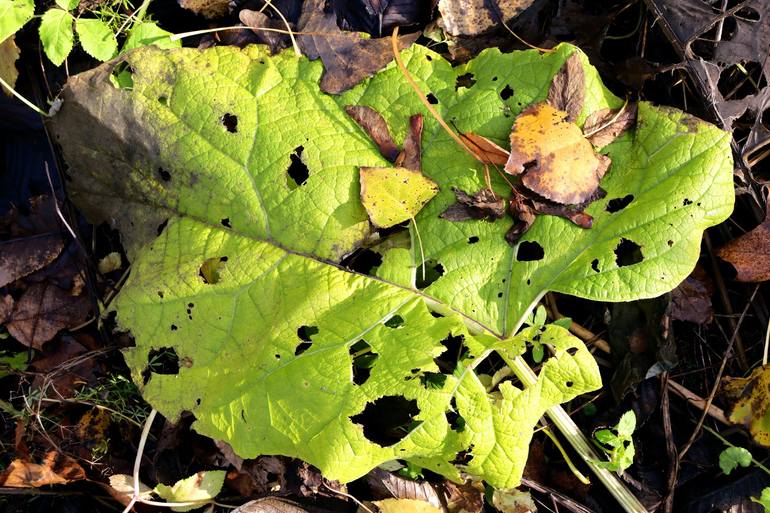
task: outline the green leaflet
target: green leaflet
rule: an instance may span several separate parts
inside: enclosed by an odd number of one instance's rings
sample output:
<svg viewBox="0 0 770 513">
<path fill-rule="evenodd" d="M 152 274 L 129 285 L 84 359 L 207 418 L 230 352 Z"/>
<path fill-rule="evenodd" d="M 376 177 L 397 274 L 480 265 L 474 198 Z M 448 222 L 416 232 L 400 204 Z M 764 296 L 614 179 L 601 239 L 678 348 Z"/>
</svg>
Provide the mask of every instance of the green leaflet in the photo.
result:
<svg viewBox="0 0 770 513">
<path fill-rule="evenodd" d="M 321 65 L 286 52 L 271 58 L 263 48 L 205 50 L 142 48 L 124 57 L 133 72 L 133 89 L 115 88 L 109 78 L 114 62 L 72 78 L 64 92 L 65 103 L 52 125 L 72 169 L 71 196 L 94 222 L 108 220 L 121 230 L 132 264 L 132 273 L 115 302 L 119 326 L 132 332 L 137 345 L 126 353 L 126 359 L 149 402 L 169 418 L 191 409 L 198 432 L 230 442 L 239 455 L 282 454 L 304 458 L 333 479 L 352 480 L 387 459 L 404 459 L 457 480 L 456 458 L 468 453 L 461 468 L 502 489 L 518 485 L 533 427 L 547 408 L 600 386 L 597 368 L 586 348 L 563 328 L 549 325 L 538 341 L 555 347 L 555 356 L 545 362 L 536 384 L 523 391 L 506 382 L 489 394 L 469 364 L 492 350 L 510 362 L 541 329 L 533 327 L 510 339 L 535 300 L 549 289 L 612 301 L 657 295 L 675 286 L 694 266 L 702 229 L 727 217 L 733 202 L 729 135 L 676 111 L 641 105 L 639 129 L 605 149 L 615 162 L 602 183 L 609 197 L 589 207 L 597 222 L 587 231 L 556 218 L 541 217 L 525 238 L 541 245 L 545 256 L 541 261 L 521 261 L 503 239 L 508 221 L 451 223 L 437 217 L 452 200 L 451 185 L 473 192 L 483 186 L 482 172 L 424 111 L 398 71 L 392 66 L 343 96 L 335 98 L 318 92 Z M 441 192 L 416 217 L 428 259 L 441 265 L 444 274 L 422 291 L 414 289 L 419 252 L 394 244 L 385 250 L 377 278 L 348 273 L 334 264 L 369 237 L 371 230 L 359 197 L 358 168 L 388 166 L 371 141 L 343 111 L 344 104 L 369 104 L 384 114 L 397 140 L 405 138 L 405 119 L 419 112 L 424 113 L 423 173 L 438 183 Z M 404 54 L 410 70 L 434 94 L 443 116 L 461 128 L 504 142 L 516 113 L 528 104 L 544 98 L 552 76 L 575 48 L 564 44 L 552 53 L 487 51 L 463 67 L 453 68 L 436 54 L 417 46 Z M 412 415 L 401 427 L 400 441 L 374 443 L 363 415 L 385 398 L 397 398 Z M 590 111 L 622 103 L 602 87 L 593 68 L 587 68 L 585 117 Z M 178 358 L 178 374 L 149 373 L 148 361 L 164 348 L 173 348 Z M 644 261 L 624 267 L 616 265 L 614 250 L 623 237 L 640 245 Z M 605 212 L 609 200 L 631 194 L 635 199 L 618 213 Z M 466 351 L 448 353 L 447 336 L 462 337 Z M 200 266 L 216 262 L 217 280 L 205 283 Z M 476 84 L 455 90 L 456 76 L 473 72 Z M 354 352 L 363 347 L 378 356 L 357 367 Z M 443 353 L 456 367 L 440 369 L 434 359 Z M 299 160 L 307 167 L 308 177 L 291 175 Z"/>
<path fill-rule="evenodd" d="M 23 27 L 34 15 L 34 0 L 0 0 L 0 43 Z"/>
<path fill-rule="evenodd" d="M 46 55 L 52 63 L 58 66 L 62 64 L 73 48 L 74 40 L 73 24 L 74 20 L 73 16 L 68 12 L 62 9 L 56 8 L 51 8 L 42 16 L 41 23 L 39 27 L 39 36 Z"/>
<path fill-rule="evenodd" d="M 117 42 L 114 34 L 108 25 L 99 19 L 91 18 L 78 18 L 76 22 L 76 29 L 82 47 L 88 54 L 97 59 L 103 61 L 110 59 L 117 53 Z"/>
</svg>

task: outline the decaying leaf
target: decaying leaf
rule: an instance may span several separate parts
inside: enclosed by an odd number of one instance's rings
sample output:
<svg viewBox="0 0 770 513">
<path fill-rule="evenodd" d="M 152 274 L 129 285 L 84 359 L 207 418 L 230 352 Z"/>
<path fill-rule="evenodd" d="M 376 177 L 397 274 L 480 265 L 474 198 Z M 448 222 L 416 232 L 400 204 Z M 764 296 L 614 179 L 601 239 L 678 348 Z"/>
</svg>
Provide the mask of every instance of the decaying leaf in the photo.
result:
<svg viewBox="0 0 770 513">
<path fill-rule="evenodd" d="M 270 18 L 262 12 L 247 9 L 243 9 L 238 13 L 239 19 L 243 24 L 249 27 L 260 41 L 268 46 L 274 54 L 292 45 L 288 34 L 273 31 L 276 30 L 286 31 L 286 25 L 280 20 Z M 259 30 L 261 29 L 273 29 L 271 30 Z"/>
<path fill-rule="evenodd" d="M 19 459 L 12 461 L 9 465 L 0 475 L 0 486 L 16 488 L 35 488 L 43 486 L 68 483 L 86 478 L 85 471 L 73 458 L 56 452 L 52 451 L 46 454 L 43 463 L 39 464 L 23 461 Z"/>
<path fill-rule="evenodd" d="M 385 120 L 377 111 L 370 107 L 361 105 L 350 105 L 345 107 L 347 114 L 356 121 L 378 147 L 380 152 L 384 158 L 391 162 L 395 162 L 400 152 L 396 144 L 393 140 Z"/>
<path fill-rule="evenodd" d="M 177 0 L 180 6 L 197 14 L 206 18 L 213 19 L 219 18 L 228 14 L 229 7 L 229 0 Z"/>
<path fill-rule="evenodd" d="M 115 474 L 109 477 L 109 485 L 119 494 L 125 498 L 130 499 L 134 493 L 134 485 L 133 476 L 124 474 Z M 149 487 L 140 481 L 139 484 L 139 497 L 146 500 L 152 496 L 153 490 Z"/>
<path fill-rule="evenodd" d="M 457 188 L 453 188 L 457 201 L 451 205 L 439 216 L 450 221 L 485 220 L 491 221 L 502 218 L 505 215 L 506 205 L 505 199 L 488 189 L 482 189 L 471 195 L 462 190 Z"/>
<path fill-rule="evenodd" d="M 442 509 L 432 505 L 429 503 L 424 501 L 412 499 L 385 499 L 380 501 L 374 501 L 374 503 L 378 508 L 380 513 L 443 513 Z"/>
<path fill-rule="evenodd" d="M 697 266 L 694 270 L 677 288 L 672 291 L 671 303 L 668 312 L 673 320 L 687 321 L 699 324 L 706 324 L 711 322 L 713 318 L 713 310 L 711 298 L 714 292 L 714 285 L 712 280 L 702 267 Z"/>
<path fill-rule="evenodd" d="M 749 376 L 745 378 L 733 377 L 723 378 L 721 386 L 722 397 L 728 406 L 729 420 L 734 423 L 741 425 L 749 431 L 755 442 L 766 447 L 770 447 L 770 364 L 755 368 Z"/>
<path fill-rule="evenodd" d="M 493 495 L 492 503 L 501 513 L 536 513 L 538 510 L 529 492 L 516 489 L 508 490 L 494 490 Z"/>
<path fill-rule="evenodd" d="M 59 255 L 64 247 L 64 242 L 58 233 L 46 233 L 33 236 L 0 242 L 0 288 L 16 280 L 42 268 L 54 261 Z"/>
<path fill-rule="evenodd" d="M 267 497 L 254 500 L 246 503 L 233 510 L 232 513 L 332 513 L 315 507 L 311 512 L 295 502 L 288 499 L 276 497 Z"/>
<path fill-rule="evenodd" d="M 564 218 L 585 229 L 593 227 L 593 217 L 583 211 L 592 198 L 584 204 L 578 205 L 564 205 L 540 199 L 522 187 L 513 187 L 509 206 L 509 211 L 514 221 L 513 226 L 506 232 L 505 239 L 511 245 L 515 244 L 530 228 L 539 214 L 556 216 Z"/>
<path fill-rule="evenodd" d="M 19 49 L 15 43 L 15 36 L 12 36 L 0 42 L 0 78 L 12 87 L 14 87 L 18 76 L 18 71 L 15 64 L 20 54 Z M 0 89 L 7 95 L 11 97 L 12 93 L 4 87 L 0 86 Z"/>
<path fill-rule="evenodd" d="M 389 498 L 402 499 L 413 499 L 426 502 L 440 509 L 442 503 L 438 493 L 431 482 L 425 481 L 417 481 L 412 479 L 408 479 L 384 470 L 380 468 L 375 468 L 366 476 L 366 480 L 372 492 L 374 499 L 385 499 Z"/>
<path fill-rule="evenodd" d="M 600 149 L 612 142 L 623 133 L 635 124 L 637 109 L 635 104 L 628 104 L 619 110 L 607 109 L 603 109 L 592 113 L 587 117 L 583 127 L 584 134 L 594 147 Z"/>
<path fill-rule="evenodd" d="M 91 308 L 91 302 L 87 296 L 74 289 L 67 291 L 48 281 L 31 284 L 15 304 L 7 320 L 6 328 L 13 337 L 24 345 L 37 349 L 41 349 L 43 345 L 54 337 L 60 330 L 76 326 L 84 322 Z"/>
<path fill-rule="evenodd" d="M 525 109 L 516 119 L 510 136 L 511 146 L 511 153 L 504 170 L 511 175 L 521 175 L 522 183 L 529 189 L 543 197 L 562 204 L 577 204 L 584 203 L 595 194 L 601 179 L 609 167 L 610 161 L 608 157 L 596 153 L 577 125 L 566 121 L 568 115 L 563 111 L 556 109 L 547 103 L 539 103 Z"/>
<path fill-rule="evenodd" d="M 387 228 L 413 218 L 438 192 L 438 185 L 418 171 L 405 168 L 386 168 L 360 167 L 361 200 L 373 225 L 378 228 Z"/>
<path fill-rule="evenodd" d="M 409 122 L 409 130 L 405 139 L 402 152 L 398 156 L 395 163 L 397 167 L 403 167 L 410 170 L 421 171 L 421 142 L 423 126 L 423 118 L 421 114 L 411 115 Z"/>
<path fill-rule="evenodd" d="M 203 471 L 184 479 L 177 481 L 173 486 L 169 486 L 162 484 L 158 484 L 153 491 L 168 502 L 201 502 L 201 505 L 185 506 L 181 506 L 171 507 L 172 511 L 184 512 L 199 508 L 205 502 L 213 499 L 221 490 L 224 483 L 226 471 Z"/>
<path fill-rule="evenodd" d="M 442 18 L 442 24 L 451 36 L 472 36 L 481 34 L 510 21 L 513 18 L 521 13 L 533 4 L 535 0 L 498 0 L 494 2 L 489 2 L 485 0 L 439 0 L 438 8 Z"/>
<path fill-rule="evenodd" d="M 733 265 L 737 272 L 736 280 L 743 282 L 762 282 L 770 279 L 770 238 L 770 207 L 764 221 L 750 231 L 732 240 L 716 251 L 717 256 Z"/>
<path fill-rule="evenodd" d="M 583 109 L 585 93 L 585 79 L 583 67 L 579 54 L 575 53 L 570 56 L 554 77 L 548 92 L 547 99 L 547 103 L 556 110 L 566 112 L 566 121 L 573 123 L 577 121 Z"/>
<path fill-rule="evenodd" d="M 390 38 L 369 39 L 352 32 L 344 32 L 337 26 L 337 17 L 332 8 L 326 9 L 328 3 L 324 0 L 306 0 L 297 26 L 299 33 L 297 39 L 305 56 L 312 60 L 320 58 L 324 65 L 324 72 L 320 84 L 321 90 L 328 93 L 337 94 L 347 90 L 381 69 L 393 59 Z M 402 50 L 411 45 L 420 34 L 410 34 L 399 37 L 399 45 Z"/>
<path fill-rule="evenodd" d="M 459 136 L 478 157 L 480 161 L 485 164 L 496 165 L 505 165 L 509 157 L 509 152 L 490 140 L 482 136 L 472 133 L 464 133 Z"/>
<path fill-rule="evenodd" d="M 480 513 L 484 511 L 485 499 L 485 488 L 482 482 L 469 480 L 463 483 L 454 483 L 447 480 L 442 483 L 442 486 L 446 500 L 446 508 L 449 513 Z"/>
</svg>

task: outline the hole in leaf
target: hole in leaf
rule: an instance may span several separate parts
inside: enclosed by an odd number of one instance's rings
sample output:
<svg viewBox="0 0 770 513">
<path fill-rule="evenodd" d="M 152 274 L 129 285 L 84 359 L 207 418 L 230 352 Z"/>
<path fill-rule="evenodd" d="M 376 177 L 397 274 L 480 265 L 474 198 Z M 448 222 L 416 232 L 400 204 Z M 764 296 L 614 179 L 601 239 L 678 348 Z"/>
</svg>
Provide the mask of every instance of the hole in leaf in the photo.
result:
<svg viewBox="0 0 770 513">
<path fill-rule="evenodd" d="M 279 353 L 277 353 L 273 355 L 276 360 L 280 360 L 281 359 L 281 355 Z"/>
<path fill-rule="evenodd" d="M 201 402 L 201 398 L 197 398 L 196 401 L 196 405 L 199 406 L 200 406 Z"/>
<path fill-rule="evenodd" d="M 624 209 L 634 200 L 634 196 L 631 193 L 621 198 L 617 198 L 611 199 L 608 203 L 606 207 L 606 211 L 610 213 L 615 213 Z"/>
<path fill-rule="evenodd" d="M 495 76 L 490 80 L 495 81 L 499 80 L 498 79 L 498 78 L 499 77 Z"/>
<path fill-rule="evenodd" d="M 237 116 L 230 113 L 226 113 L 219 119 L 228 132 L 232 133 L 236 133 L 237 131 L 238 120 Z"/>
<path fill-rule="evenodd" d="M 518 249 L 516 257 L 516 261 L 540 261 L 544 256 L 544 251 L 542 246 L 537 241 L 525 241 L 520 243 Z"/>
<path fill-rule="evenodd" d="M 174 348 L 166 347 L 162 347 L 158 349 L 151 349 L 148 354 L 148 368 L 151 373 L 167 375 L 174 375 L 179 373 L 179 358 Z"/>
<path fill-rule="evenodd" d="M 349 348 L 349 354 L 351 355 L 353 383 L 357 385 L 363 385 L 369 378 L 373 367 L 379 356 L 377 353 L 373 352 L 371 346 L 364 340 L 360 340 Z"/>
<path fill-rule="evenodd" d="M 445 412 L 445 416 L 450 427 L 454 431 L 458 433 L 462 432 L 465 428 L 466 422 L 462 416 L 458 412 L 455 398 L 452 398 L 450 405 L 451 408 Z"/>
<path fill-rule="evenodd" d="M 287 170 L 289 180 L 287 181 L 288 185 L 292 188 L 305 184 L 309 176 L 309 170 L 302 160 L 302 153 L 304 150 L 304 146 L 298 146 L 290 156 L 290 164 Z"/>
<path fill-rule="evenodd" d="M 166 96 L 159 96 L 158 99 L 158 101 L 161 105 L 166 106 L 168 102 L 168 100 Z"/>
<path fill-rule="evenodd" d="M 383 260 L 381 254 L 368 248 L 359 248 L 342 260 L 341 265 L 352 271 L 367 275 L 373 275 L 375 269 L 381 265 Z"/>
<path fill-rule="evenodd" d="M 308 326 L 304 325 L 299 327 L 297 331 L 297 336 L 303 341 L 307 342 L 311 342 L 311 338 L 319 332 L 318 328 L 315 326 Z"/>
<path fill-rule="evenodd" d="M 416 277 L 416 287 L 419 289 L 423 289 L 429 286 L 441 277 L 445 271 L 442 265 L 434 260 L 431 259 L 426 261 L 417 268 Z"/>
<path fill-rule="evenodd" d="M 171 324 L 170 326 L 170 330 L 173 331 L 177 331 L 178 329 L 178 328 L 175 324 Z"/>
<path fill-rule="evenodd" d="M 568 388 L 570 388 L 575 384 L 571 381 L 566 381 L 565 386 Z"/>
<path fill-rule="evenodd" d="M 205 260 L 201 265 L 199 271 L 199 275 L 206 284 L 213 284 L 218 283 L 221 279 L 221 270 L 224 264 L 227 260 L 227 257 L 213 257 Z"/>
<path fill-rule="evenodd" d="M 228 218 L 224 218 L 220 221 L 222 225 L 228 228 L 231 228 L 230 219 Z"/>
<path fill-rule="evenodd" d="M 462 87 L 469 88 L 473 86 L 476 82 L 473 73 L 468 72 L 464 74 L 457 77 L 455 87 L 455 91 Z"/>
<path fill-rule="evenodd" d="M 674 241 L 672 240 L 668 240 L 667 243 L 669 247 L 672 247 L 674 245 Z"/>
<path fill-rule="evenodd" d="M 420 377 L 420 382 L 423 387 L 428 390 L 432 389 L 439 390 L 443 387 L 446 381 L 447 376 L 441 373 L 429 372 L 424 372 Z"/>
<path fill-rule="evenodd" d="M 510 85 L 506 85 L 499 93 L 502 100 L 506 100 L 513 96 L 514 92 Z"/>
<path fill-rule="evenodd" d="M 157 293 L 160 298 L 163 299 L 164 297 L 164 292 L 162 291 L 158 291 Z"/>
<path fill-rule="evenodd" d="M 312 342 L 307 342 L 303 341 L 297 345 L 294 352 L 295 356 L 299 356 L 312 346 Z"/>
<path fill-rule="evenodd" d="M 688 206 L 692 204 L 693 202 L 687 198 L 686 197 L 683 201 L 683 206 Z"/>
<path fill-rule="evenodd" d="M 641 251 L 641 246 L 630 240 L 622 238 L 614 251 L 616 258 L 616 264 L 620 267 L 628 266 L 642 262 L 644 257 Z"/>
<path fill-rule="evenodd" d="M 447 337 L 440 341 L 440 342 L 446 349 L 438 356 L 433 359 L 434 362 L 443 373 L 452 374 L 456 368 L 459 361 L 468 353 L 468 349 L 464 342 L 465 340 L 463 335 L 454 336 L 450 333 Z"/>
<path fill-rule="evenodd" d="M 478 242 L 479 241 L 479 237 L 477 236 L 472 236 L 468 238 L 468 243 L 470 244 L 474 244 Z"/>
<path fill-rule="evenodd" d="M 416 400 L 410 400 L 400 396 L 384 396 L 372 402 L 368 402 L 362 412 L 350 417 L 351 421 L 362 426 L 365 437 L 370 441 L 384 447 L 388 447 L 394 445 L 400 441 L 413 429 L 419 424 L 414 421 L 414 417 L 420 413 Z"/>
<path fill-rule="evenodd" d="M 593 259 L 591 263 L 592 270 L 598 273 L 600 272 L 599 265 L 599 260 L 597 259 Z"/>
<path fill-rule="evenodd" d="M 398 315 L 394 315 L 394 316 L 387 320 L 384 324 L 386 326 L 390 328 L 395 329 L 402 327 L 405 323 L 404 319 L 400 316 Z"/>
<path fill-rule="evenodd" d="M 468 465 L 471 461 L 473 457 L 472 453 L 474 446 L 472 443 L 468 448 L 462 451 L 458 452 L 452 462 L 455 465 Z"/>
<path fill-rule="evenodd" d="M 504 294 L 502 293 L 504 292 L 498 292 L 497 295 L 498 298 L 502 298 Z"/>
<path fill-rule="evenodd" d="M 164 221 L 159 224 L 156 230 L 157 235 L 160 236 L 163 231 L 167 225 L 169 221 L 169 219 L 165 219 Z"/>
<path fill-rule="evenodd" d="M 578 351 L 578 348 L 574 347 L 571 347 L 566 350 L 566 351 L 570 356 L 574 356 Z"/>
<path fill-rule="evenodd" d="M 429 103 L 434 105 L 439 103 L 438 99 L 436 97 L 433 93 L 429 93 L 426 97 Z"/>
<path fill-rule="evenodd" d="M 736 17 L 752 22 L 760 21 L 760 15 L 755 9 L 751 7 L 746 6 L 739 9 L 734 13 Z"/>
<path fill-rule="evenodd" d="M 430 62 L 431 60 L 432 62 L 432 57 L 430 55 L 426 55 L 426 60 Z"/>
<path fill-rule="evenodd" d="M 166 170 L 161 167 L 158 167 L 158 172 L 160 176 L 163 181 L 168 182 L 171 180 L 171 174 Z"/>
</svg>

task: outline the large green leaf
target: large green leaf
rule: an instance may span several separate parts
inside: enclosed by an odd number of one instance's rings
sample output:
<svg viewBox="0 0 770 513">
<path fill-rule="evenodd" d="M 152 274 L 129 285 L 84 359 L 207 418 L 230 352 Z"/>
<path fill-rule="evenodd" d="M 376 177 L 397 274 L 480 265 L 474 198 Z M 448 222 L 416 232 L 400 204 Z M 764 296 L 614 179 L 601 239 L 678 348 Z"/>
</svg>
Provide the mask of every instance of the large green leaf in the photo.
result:
<svg viewBox="0 0 770 513">
<path fill-rule="evenodd" d="M 0 42 L 2 42 L 20 29 L 34 16 L 34 0 L 0 0 Z"/>
<path fill-rule="evenodd" d="M 473 192 L 483 186 L 481 171 L 426 114 L 422 158 L 424 173 L 438 183 L 442 192 L 415 218 L 429 260 L 445 273 L 422 291 L 415 288 L 420 251 L 390 244 L 375 278 L 346 271 L 337 262 L 372 236 L 359 196 L 358 167 L 389 165 L 341 107 L 360 102 L 382 111 L 397 139 L 404 140 L 409 115 L 424 111 L 398 71 L 392 66 L 340 98 L 318 92 L 321 66 L 287 52 L 271 58 L 262 47 L 166 50 L 144 47 L 122 58 L 130 65 L 112 63 L 70 79 L 53 128 L 69 163 L 72 197 L 94 222 L 107 221 L 120 229 L 133 264 L 131 275 L 115 302 L 119 326 L 132 332 L 137 344 L 125 356 L 148 401 L 168 417 L 192 410 L 199 432 L 228 441 L 240 455 L 281 454 L 300 457 L 321 468 L 328 477 L 349 481 L 390 458 L 408 460 L 457 479 L 456 456 L 468 453 L 460 468 L 504 489 L 518 484 L 534 424 L 547 408 L 599 386 L 597 367 L 585 347 L 560 327 L 530 328 L 511 338 L 530 305 L 548 289 L 607 300 L 624 300 L 658 294 L 676 285 L 693 267 L 702 230 L 728 216 L 733 200 L 728 134 L 679 112 L 641 105 L 639 128 L 606 149 L 615 163 L 602 184 L 609 197 L 589 207 L 597 222 L 587 231 L 556 218 L 539 218 L 525 240 L 539 242 L 546 257 L 521 263 L 504 240 L 506 221 L 450 223 L 437 217 L 451 201 L 451 185 Z M 465 66 L 454 68 L 434 53 L 417 46 L 404 54 L 410 70 L 438 101 L 437 108 L 461 129 L 504 141 L 517 111 L 544 97 L 552 77 L 575 48 L 564 44 L 552 53 L 487 51 Z M 511 363 L 535 336 L 555 349 L 533 386 L 522 390 L 505 381 L 489 394 L 472 367 L 492 350 Z M 399 441 L 375 443 L 365 414 L 390 401 L 419 413 L 403 425 Z M 583 115 L 622 103 L 603 88 L 594 69 L 586 66 L 587 99 Z M 622 237 L 642 246 L 643 262 L 618 268 L 612 252 Z M 114 88 L 109 77 L 114 68 L 133 71 L 132 89 Z M 610 199 L 634 194 L 632 203 L 613 215 L 603 210 Z M 154 363 L 169 348 L 178 356 L 178 371 Z M 477 82 L 469 88 L 456 88 L 456 78 L 471 72 Z M 442 354 L 452 365 L 440 369 L 435 359 Z M 303 162 L 308 177 L 295 173 Z M 462 337 L 466 352 L 453 346 Z"/>
</svg>

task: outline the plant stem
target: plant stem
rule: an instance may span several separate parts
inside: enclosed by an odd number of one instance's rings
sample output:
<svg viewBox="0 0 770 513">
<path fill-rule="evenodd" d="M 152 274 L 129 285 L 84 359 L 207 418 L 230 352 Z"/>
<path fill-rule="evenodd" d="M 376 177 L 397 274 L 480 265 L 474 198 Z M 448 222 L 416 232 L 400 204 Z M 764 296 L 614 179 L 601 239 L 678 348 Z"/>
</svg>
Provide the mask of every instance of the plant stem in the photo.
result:
<svg viewBox="0 0 770 513">
<path fill-rule="evenodd" d="M 0 84 L 4 87 L 10 92 L 18 99 L 27 106 L 42 116 L 49 117 L 48 113 L 45 112 L 23 96 L 19 93 L 5 81 L 0 77 Z"/>
</svg>

